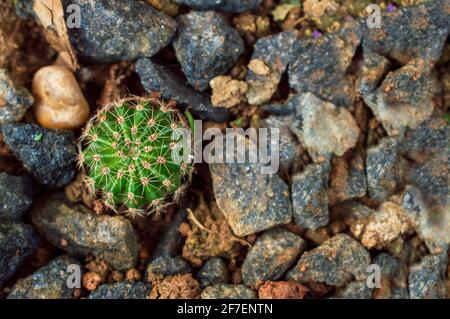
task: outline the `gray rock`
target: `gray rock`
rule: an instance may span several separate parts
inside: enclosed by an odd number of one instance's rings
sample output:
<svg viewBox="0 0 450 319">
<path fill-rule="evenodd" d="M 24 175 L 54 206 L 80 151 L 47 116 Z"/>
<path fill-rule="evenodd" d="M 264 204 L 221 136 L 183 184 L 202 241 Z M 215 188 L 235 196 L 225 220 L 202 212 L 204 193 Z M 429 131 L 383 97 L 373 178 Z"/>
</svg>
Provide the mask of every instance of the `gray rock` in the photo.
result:
<svg viewBox="0 0 450 319">
<path fill-rule="evenodd" d="M 246 11 L 255 9 L 261 4 L 262 0 L 175 0 L 177 3 L 192 7 L 193 8 L 201 10 L 213 10 L 234 13 L 238 13 Z"/>
<path fill-rule="evenodd" d="M 134 60 L 140 57 L 151 57 L 170 43 L 176 32 L 176 23 L 173 19 L 158 11 L 148 4 L 141 1 L 127 0 L 116 1 L 112 0 L 94 0 L 90 1 L 76 0 L 63 0 L 67 20 L 72 12 L 66 8 L 73 3 L 80 7 L 81 18 L 81 27 L 68 28 L 70 42 L 80 57 L 95 63 L 107 63 L 126 60 Z"/>
<path fill-rule="evenodd" d="M 69 288 L 67 284 L 68 282 L 72 283 L 70 276 L 74 274 L 74 271 L 68 266 L 77 267 L 81 270 L 81 264 L 75 259 L 67 255 L 63 255 L 52 260 L 49 264 L 39 269 L 31 275 L 23 279 L 20 279 L 14 286 L 8 296 L 8 299 L 72 299 L 74 290 L 74 288 Z"/>
<path fill-rule="evenodd" d="M 30 92 L 25 88 L 15 84 L 6 70 L 0 68 L 0 124 L 12 123 L 20 121 L 27 111 L 30 108 L 34 101 L 34 99 Z"/>
<path fill-rule="evenodd" d="M 0 173 L 0 219 L 21 220 L 24 215 L 32 205 L 34 192 L 31 178 L 26 174 L 19 176 L 14 176 L 4 173 Z"/>
<path fill-rule="evenodd" d="M 208 150 L 217 150 L 218 155 L 212 156 L 206 149 L 205 161 L 209 163 L 215 197 L 218 206 L 223 213 L 236 236 L 244 236 L 265 230 L 278 225 L 289 223 L 292 216 L 288 187 L 277 175 L 272 172 L 270 167 L 266 167 L 260 163 L 238 163 L 238 153 L 242 156 L 246 155 L 250 158 L 256 156 L 257 149 L 256 144 L 242 134 L 234 133 L 236 146 L 234 149 L 226 148 L 226 154 L 220 153 L 221 145 L 227 144 L 225 139 L 217 138 L 209 145 Z M 249 152 L 242 152 L 247 141 Z M 233 163 L 226 163 L 225 158 L 233 159 Z"/>
<path fill-rule="evenodd" d="M 329 221 L 328 200 L 328 186 L 330 170 L 330 166 L 328 162 L 317 164 L 309 164 L 302 172 L 295 174 L 292 178 L 291 193 L 293 213 L 295 223 L 300 226 L 305 228 L 314 229 L 327 225 Z"/>
<path fill-rule="evenodd" d="M 37 246 L 38 242 L 37 236 L 31 227 L 25 224 L 6 220 L 0 220 L 0 288 L 11 278 L 24 263 L 29 256 L 34 252 Z"/>
<path fill-rule="evenodd" d="M 399 154 L 399 140 L 395 138 L 387 137 L 382 139 L 378 145 L 368 148 L 366 158 L 366 172 L 368 192 L 370 198 L 379 201 L 383 201 L 396 192 L 401 182 L 401 160 Z"/>
<path fill-rule="evenodd" d="M 408 291 L 407 286 L 407 282 L 406 267 L 396 258 L 387 253 L 381 253 L 374 258 L 373 263 L 379 266 L 381 271 L 381 288 L 377 292 L 377 299 L 409 299 Z"/>
<path fill-rule="evenodd" d="M 34 177 L 41 185 L 51 188 L 58 188 L 63 186 L 70 182 L 76 173 L 76 168 L 75 163 L 77 154 L 76 141 L 73 133 L 68 131 L 46 129 L 34 124 L 8 124 L 1 127 L 2 134 L 5 142 L 11 151 L 23 164 L 32 177 Z"/>
<path fill-rule="evenodd" d="M 175 100 L 180 105 L 186 107 L 191 108 L 194 115 L 203 120 L 207 120 L 215 122 L 222 122 L 228 120 L 228 111 L 223 108 L 216 108 L 212 106 L 209 95 L 197 92 L 190 87 L 177 75 L 161 66 L 154 63 L 149 59 L 144 58 L 138 60 L 136 64 L 136 71 L 140 77 L 141 82 L 145 90 L 149 92 L 156 91 L 161 93 L 163 98 Z"/>
<path fill-rule="evenodd" d="M 236 285 L 228 284 L 218 284 L 207 287 L 202 291 L 201 296 L 202 299 L 257 299 L 257 295 L 256 292 L 245 286 L 240 284 Z"/>
<path fill-rule="evenodd" d="M 296 110 L 296 117 L 294 121 L 290 126 L 291 130 L 295 133 L 315 162 L 321 162 L 333 155 L 342 156 L 348 150 L 356 145 L 359 136 L 360 130 L 355 120 L 349 111 L 341 107 L 337 107 L 331 103 L 323 101 L 310 93 L 299 95 Z"/>
<path fill-rule="evenodd" d="M 147 266 L 146 271 L 147 273 L 160 274 L 167 276 L 171 276 L 179 274 L 184 274 L 189 273 L 193 270 L 188 263 L 180 256 L 174 257 L 159 257 L 150 262 Z"/>
<path fill-rule="evenodd" d="M 177 59 L 180 64 L 189 84 L 198 90 L 203 91 L 209 88 L 209 83 L 213 78 L 226 72 L 234 65 L 244 50 L 244 42 L 237 31 L 228 25 L 223 15 L 214 11 L 198 12 L 193 11 L 189 13 L 178 17 L 179 31 L 173 43 Z"/>
<path fill-rule="evenodd" d="M 224 261 L 218 257 L 213 257 L 208 259 L 198 272 L 196 275 L 196 278 L 199 282 L 202 288 L 213 285 L 218 284 L 227 284 L 229 276 L 228 275 L 228 271 Z"/>
<path fill-rule="evenodd" d="M 281 33 L 259 39 L 255 44 L 253 56 L 252 55 L 246 80 L 248 85 L 247 98 L 249 104 L 260 105 L 269 101 L 278 88 L 282 76 L 286 71 L 291 55 L 291 50 L 294 42 L 297 38 L 297 32 L 281 32 Z M 252 68 L 252 62 L 256 61 L 268 68 L 268 72 L 263 72 L 258 68 Z"/>
<path fill-rule="evenodd" d="M 410 267 L 409 272 L 409 291 L 411 299 L 442 299 L 446 298 L 446 289 L 445 285 L 446 275 L 446 271 L 448 260 L 446 251 L 439 255 L 430 255 L 426 256 L 417 264 Z"/>
<path fill-rule="evenodd" d="M 280 103 L 266 104 L 261 106 L 260 109 L 264 112 L 277 116 L 285 116 L 294 115 L 295 113 L 296 107 L 299 100 L 298 95 L 296 94 L 291 94 L 288 98 L 284 103 Z"/>
<path fill-rule="evenodd" d="M 118 283 L 110 284 L 103 284 L 99 286 L 96 290 L 89 294 L 88 299 L 147 299 L 150 294 L 152 289 L 152 285 L 148 283 L 123 281 Z"/>
<path fill-rule="evenodd" d="M 345 299 L 370 299 L 372 298 L 372 294 L 374 289 L 368 286 L 366 281 L 354 281 L 350 283 L 349 283 L 345 288 L 337 292 L 337 293 L 334 297 L 334 298 Z"/>
<path fill-rule="evenodd" d="M 304 253 L 294 268 L 287 273 L 286 278 L 300 283 L 315 282 L 325 283 L 325 284 L 339 287 L 343 286 L 352 279 L 361 281 L 366 280 L 367 275 L 366 270 L 371 261 L 370 255 L 366 249 L 357 241 L 345 234 L 341 233 L 334 236 L 317 247 Z"/>
<path fill-rule="evenodd" d="M 84 257 L 89 255 L 93 255 L 106 261 L 115 268 L 121 270 L 127 270 L 134 267 L 136 263 L 138 254 L 138 247 L 137 236 L 130 222 L 122 216 L 97 215 L 80 205 L 75 207 L 69 207 L 58 193 L 42 202 L 36 204 L 31 213 L 31 219 L 33 224 L 40 234 L 48 240 L 53 245 L 65 251 L 70 255 Z"/>
<path fill-rule="evenodd" d="M 307 244 L 302 238 L 288 231 L 279 228 L 268 230 L 261 235 L 248 253 L 244 261 L 242 268 L 242 275 L 244 283 L 251 288 L 258 289 L 265 281 L 275 281 L 282 277 L 284 274 L 295 262 L 300 254 L 305 250 Z"/>
<path fill-rule="evenodd" d="M 159 257 L 173 257 L 179 253 L 184 241 L 182 236 L 180 235 L 179 230 L 180 225 L 186 220 L 186 211 L 183 209 L 178 211 L 172 222 L 164 229 L 162 233 L 158 235 L 158 241 L 152 251 L 151 260 L 153 260 Z"/>
</svg>

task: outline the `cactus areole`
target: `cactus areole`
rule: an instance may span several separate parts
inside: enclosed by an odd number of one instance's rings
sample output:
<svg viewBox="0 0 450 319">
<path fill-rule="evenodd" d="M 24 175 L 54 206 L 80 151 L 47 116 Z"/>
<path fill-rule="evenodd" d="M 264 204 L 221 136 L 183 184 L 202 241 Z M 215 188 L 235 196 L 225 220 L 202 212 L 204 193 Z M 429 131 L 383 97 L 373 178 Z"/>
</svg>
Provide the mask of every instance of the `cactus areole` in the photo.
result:
<svg viewBox="0 0 450 319">
<path fill-rule="evenodd" d="M 90 190 L 100 195 L 105 205 L 116 211 L 124 211 L 131 214 L 142 214 L 160 210 L 172 200 L 176 200 L 183 191 L 185 181 L 189 179 L 192 167 L 188 162 L 189 156 L 182 156 L 186 149 L 186 137 L 179 133 L 187 129 L 187 125 L 183 122 L 181 116 L 176 110 L 169 108 L 164 101 L 154 98 L 141 98 L 133 97 L 113 103 L 104 107 L 89 122 L 81 137 L 79 160 L 79 165 L 86 169 L 85 182 Z"/>
</svg>

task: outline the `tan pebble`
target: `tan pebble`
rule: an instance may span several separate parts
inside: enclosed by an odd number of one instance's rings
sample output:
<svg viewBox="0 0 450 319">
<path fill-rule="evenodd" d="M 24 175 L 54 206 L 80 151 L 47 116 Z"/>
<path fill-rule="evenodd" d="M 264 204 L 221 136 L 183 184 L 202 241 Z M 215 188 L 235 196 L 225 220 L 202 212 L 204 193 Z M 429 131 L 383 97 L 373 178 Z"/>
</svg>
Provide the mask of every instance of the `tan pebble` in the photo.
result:
<svg viewBox="0 0 450 319">
<path fill-rule="evenodd" d="M 63 66 L 51 65 L 42 68 L 35 74 L 32 85 L 32 91 L 35 98 L 35 103 L 33 107 L 33 111 L 37 121 L 40 125 L 47 128 L 64 129 L 75 129 L 84 125 L 89 117 L 90 111 L 88 103 L 84 97 L 73 73 L 67 68 Z"/>
<path fill-rule="evenodd" d="M 266 76 L 270 74 L 270 69 L 265 63 L 265 62 L 259 59 L 252 59 L 249 64 L 248 67 L 248 68 L 256 74 L 259 75 L 264 75 Z"/>
</svg>

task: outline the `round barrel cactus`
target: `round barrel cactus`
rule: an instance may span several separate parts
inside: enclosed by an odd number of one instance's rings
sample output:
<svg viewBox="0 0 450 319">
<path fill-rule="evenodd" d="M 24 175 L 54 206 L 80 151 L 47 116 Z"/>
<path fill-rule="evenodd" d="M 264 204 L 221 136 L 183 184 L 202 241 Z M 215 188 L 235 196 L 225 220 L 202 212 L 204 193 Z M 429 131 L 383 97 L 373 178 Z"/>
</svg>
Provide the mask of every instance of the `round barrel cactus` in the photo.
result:
<svg viewBox="0 0 450 319">
<path fill-rule="evenodd" d="M 79 162 L 80 166 L 86 168 L 85 181 L 91 191 L 100 194 L 106 206 L 117 211 L 124 211 L 131 214 L 142 214 L 160 210 L 171 200 L 176 200 L 183 191 L 185 182 L 190 176 L 192 167 L 189 163 L 190 156 L 186 156 L 186 135 L 182 135 L 182 129 L 187 129 L 187 126 L 178 112 L 163 101 L 155 98 L 141 98 L 133 97 L 113 103 L 101 109 L 91 120 L 82 134 L 80 147 Z"/>
</svg>

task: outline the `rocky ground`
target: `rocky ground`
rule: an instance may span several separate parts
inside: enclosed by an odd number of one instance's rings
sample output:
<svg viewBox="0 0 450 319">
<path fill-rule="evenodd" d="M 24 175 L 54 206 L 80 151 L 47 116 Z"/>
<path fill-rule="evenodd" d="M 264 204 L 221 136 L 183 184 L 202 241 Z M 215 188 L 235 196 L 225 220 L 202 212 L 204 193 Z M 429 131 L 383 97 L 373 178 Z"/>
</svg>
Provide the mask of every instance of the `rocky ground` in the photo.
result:
<svg viewBox="0 0 450 319">
<path fill-rule="evenodd" d="M 450 242 L 450 3 L 445 0 L 350 1 L 344 0 L 224 0 L 118 0 L 39 0 L 1 1 L 0 7 L 0 298 L 78 298 L 101 299 L 128 298 L 445 298 L 450 297 L 448 250 Z M 77 168 L 78 138 L 88 118 L 102 105 L 128 95 L 154 94 L 175 102 L 180 111 L 187 109 L 207 127 L 280 128 L 280 169 L 276 174 L 261 175 L 259 164 L 197 164 L 192 182 L 178 204 L 157 215 L 131 218 L 110 212 L 84 186 L 82 172 Z M 382 9 L 381 29 L 370 29 L 365 22 L 365 7 L 374 1 Z M 82 22 L 79 28 L 69 28 L 66 8 L 72 3 L 81 7 Z M 67 286 L 71 267 L 81 268 L 81 288 Z M 380 286 L 366 285 L 373 264 L 381 270 Z"/>
</svg>

